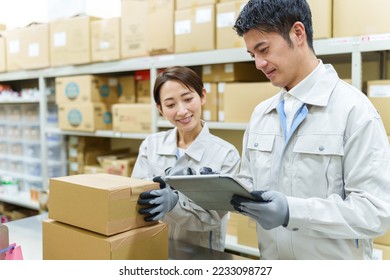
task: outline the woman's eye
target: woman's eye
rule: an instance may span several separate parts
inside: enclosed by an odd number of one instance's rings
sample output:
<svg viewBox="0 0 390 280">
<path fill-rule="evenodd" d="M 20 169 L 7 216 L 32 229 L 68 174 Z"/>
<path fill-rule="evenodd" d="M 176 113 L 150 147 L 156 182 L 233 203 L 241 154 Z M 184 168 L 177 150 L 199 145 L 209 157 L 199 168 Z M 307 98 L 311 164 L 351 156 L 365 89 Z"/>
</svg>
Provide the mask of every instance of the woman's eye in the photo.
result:
<svg viewBox="0 0 390 280">
<path fill-rule="evenodd" d="M 185 102 L 192 102 L 190 101 L 194 98 L 193 97 L 185 99 Z"/>
<path fill-rule="evenodd" d="M 166 104 L 165 106 L 168 108 L 172 108 L 176 105 L 172 104 Z"/>
</svg>

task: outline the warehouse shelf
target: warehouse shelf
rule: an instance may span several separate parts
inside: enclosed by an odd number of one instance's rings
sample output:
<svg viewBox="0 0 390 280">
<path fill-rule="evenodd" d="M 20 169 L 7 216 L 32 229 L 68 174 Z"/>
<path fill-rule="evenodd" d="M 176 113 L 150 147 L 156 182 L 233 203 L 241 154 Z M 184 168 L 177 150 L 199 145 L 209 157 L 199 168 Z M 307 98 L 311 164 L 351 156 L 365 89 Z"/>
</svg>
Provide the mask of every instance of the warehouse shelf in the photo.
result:
<svg viewBox="0 0 390 280">
<path fill-rule="evenodd" d="M 235 48 L 227 49 L 204 51 L 189 53 L 168 54 L 142 57 L 130 58 L 121 60 L 80 65 L 75 65 L 33 70 L 28 70 L 0 73 L 0 82 L 6 82 L 32 80 L 36 80 L 39 87 L 40 96 L 39 100 L 35 99 L 29 100 L 0 100 L 0 104 L 17 103 L 39 103 L 40 117 L 39 123 L 40 127 L 41 156 L 42 166 L 42 179 L 44 186 L 48 187 L 48 172 L 46 164 L 48 160 L 47 149 L 48 145 L 46 137 L 50 134 L 71 135 L 116 138 L 133 139 L 145 139 L 149 134 L 127 133 L 108 131 L 84 132 L 62 130 L 56 127 L 51 128 L 47 122 L 49 96 L 47 95 L 49 86 L 54 78 L 61 76 L 92 74 L 115 74 L 140 70 L 150 70 L 151 87 L 157 75 L 158 69 L 176 65 L 195 66 L 228 63 L 253 61 L 245 48 Z M 361 90 L 362 84 L 362 52 L 390 51 L 390 33 L 376 35 L 352 37 L 324 39 L 314 40 L 314 48 L 317 56 L 329 56 L 342 54 L 351 56 L 351 72 L 352 84 Z M 208 122 L 209 129 L 219 130 L 245 130 L 247 123 Z M 151 132 L 156 132 L 173 126 L 167 121 L 160 119 L 157 110 L 152 110 L 152 123 Z"/>
<path fill-rule="evenodd" d="M 119 132 L 108 130 L 98 130 L 94 132 L 76 131 L 66 130 L 62 130 L 58 128 L 50 127 L 51 128 L 46 128 L 46 133 L 51 133 L 65 135 L 83 136 L 98 137 L 116 138 L 133 139 L 144 139 L 150 134 L 136 133 L 129 133 Z"/>
<path fill-rule="evenodd" d="M 21 206 L 27 208 L 35 210 L 39 210 L 39 202 L 37 201 L 31 200 L 30 195 L 29 193 L 25 192 L 21 192 L 21 193 L 14 195 L 12 195 L 0 193 L 0 201 L 15 205 Z"/>
</svg>

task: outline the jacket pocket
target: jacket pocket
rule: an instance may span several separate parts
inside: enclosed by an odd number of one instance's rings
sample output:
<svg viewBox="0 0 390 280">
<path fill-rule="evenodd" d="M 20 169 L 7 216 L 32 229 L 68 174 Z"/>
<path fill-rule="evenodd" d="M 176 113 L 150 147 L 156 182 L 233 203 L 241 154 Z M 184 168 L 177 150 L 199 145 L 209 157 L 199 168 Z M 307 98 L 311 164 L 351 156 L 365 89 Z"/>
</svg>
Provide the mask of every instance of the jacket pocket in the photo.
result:
<svg viewBox="0 0 390 280">
<path fill-rule="evenodd" d="M 274 149 L 276 136 L 275 135 L 263 134 L 250 133 L 248 136 L 247 148 L 249 155 L 251 174 L 253 178 L 254 190 L 259 190 L 257 189 L 265 190 L 271 188 L 272 174 L 272 168 L 273 158 L 275 157 L 275 153 Z"/>
<path fill-rule="evenodd" d="M 293 189 L 293 195 L 300 197 L 318 197 L 325 198 L 332 194 L 337 194 L 344 197 L 342 169 L 342 159 L 344 155 L 343 139 L 343 135 L 336 135 L 316 134 L 314 135 L 298 135 L 293 148 L 294 156 L 292 167 Z"/>
</svg>

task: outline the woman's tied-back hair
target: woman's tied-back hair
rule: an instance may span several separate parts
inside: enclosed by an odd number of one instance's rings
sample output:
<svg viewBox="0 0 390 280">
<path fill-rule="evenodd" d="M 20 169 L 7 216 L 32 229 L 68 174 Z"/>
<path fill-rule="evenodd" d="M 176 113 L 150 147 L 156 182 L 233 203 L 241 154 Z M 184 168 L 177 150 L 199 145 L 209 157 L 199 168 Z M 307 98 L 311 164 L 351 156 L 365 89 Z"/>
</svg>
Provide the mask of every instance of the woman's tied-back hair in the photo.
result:
<svg viewBox="0 0 390 280">
<path fill-rule="evenodd" d="M 191 69 L 187 67 L 181 66 L 172 66 L 174 67 L 169 67 L 160 72 L 157 77 L 154 85 L 153 94 L 156 104 L 161 105 L 160 92 L 161 88 L 165 82 L 170 81 L 176 81 L 187 87 L 190 91 L 194 91 L 198 93 L 200 97 L 203 97 L 203 93 L 202 91 L 204 86 L 202 81 L 198 74 Z"/>
<path fill-rule="evenodd" d="M 314 53 L 313 42 L 313 38 L 312 17 L 310 8 L 306 0 L 250 0 L 244 7 L 237 18 L 233 28 L 239 36 L 243 36 L 247 31 L 254 29 L 259 31 L 268 33 L 275 32 L 282 36 L 291 47 L 292 43 L 289 36 L 289 33 L 294 23 L 298 21 L 304 25 L 307 36 L 307 43 Z"/>
</svg>

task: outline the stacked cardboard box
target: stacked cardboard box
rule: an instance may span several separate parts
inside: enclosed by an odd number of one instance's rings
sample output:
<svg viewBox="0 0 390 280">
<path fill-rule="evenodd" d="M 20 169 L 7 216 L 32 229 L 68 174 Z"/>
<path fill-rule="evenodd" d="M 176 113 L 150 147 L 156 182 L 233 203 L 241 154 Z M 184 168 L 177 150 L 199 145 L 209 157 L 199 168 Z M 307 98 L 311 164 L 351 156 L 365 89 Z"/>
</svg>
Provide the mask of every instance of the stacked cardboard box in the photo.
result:
<svg viewBox="0 0 390 280">
<path fill-rule="evenodd" d="M 110 149 L 110 139 L 108 138 L 93 137 L 73 136 L 69 136 L 67 144 L 68 168 L 68 174 L 71 175 L 84 174 L 86 166 L 94 166 L 98 164 L 97 157 L 109 153 Z"/>
<path fill-rule="evenodd" d="M 380 237 L 374 239 L 374 246 L 373 244 L 374 252 L 374 259 L 377 259 L 390 260 L 390 232 L 389 230 L 386 234 Z"/>
<path fill-rule="evenodd" d="M 367 94 L 370 100 L 378 111 L 381 117 L 385 127 L 387 134 L 390 135 L 390 113 L 388 109 L 390 105 L 390 80 L 372 80 L 367 82 Z"/>
<path fill-rule="evenodd" d="M 145 260 L 149 259 L 158 260 L 168 259 L 168 229 L 166 224 L 159 222 L 150 223 L 143 220 L 143 216 L 138 213 L 140 206 L 136 203 L 141 192 L 158 188 L 158 184 L 151 181 L 130 178 L 108 174 L 85 174 L 50 179 L 49 219 L 44 221 L 42 229 L 43 239 L 43 260 L 94 260 L 98 259 L 115 260 L 131 259 L 136 260 Z"/>
<path fill-rule="evenodd" d="M 117 102 L 118 98 L 117 88 L 118 88 L 118 78 L 102 75 L 81 75 L 79 76 L 72 76 L 58 77 L 55 79 L 56 103 L 58 106 L 59 128 L 66 130 L 92 131 L 101 130 L 112 130 L 112 122 L 111 105 Z"/>
</svg>

